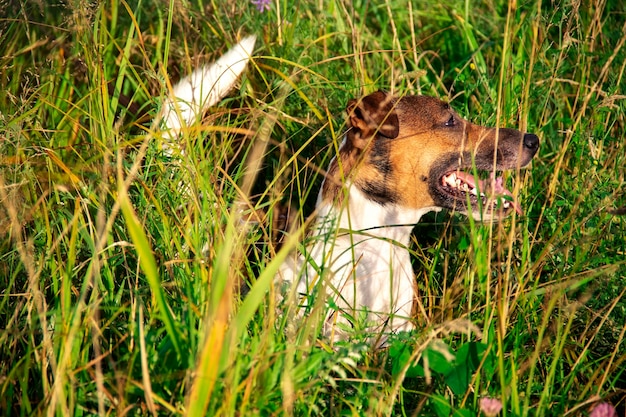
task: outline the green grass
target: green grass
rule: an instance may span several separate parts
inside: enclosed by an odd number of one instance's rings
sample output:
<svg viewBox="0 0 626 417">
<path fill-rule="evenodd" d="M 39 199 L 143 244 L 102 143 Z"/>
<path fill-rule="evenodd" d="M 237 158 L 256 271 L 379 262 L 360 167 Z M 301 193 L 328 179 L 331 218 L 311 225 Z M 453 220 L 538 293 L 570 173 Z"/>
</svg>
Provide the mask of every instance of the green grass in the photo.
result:
<svg viewBox="0 0 626 417">
<path fill-rule="evenodd" d="M 478 416 L 481 397 L 499 398 L 504 404 L 501 416 L 587 415 L 595 402 L 608 400 L 624 413 L 626 385 L 626 239 L 625 218 L 611 215 L 608 210 L 626 205 L 624 185 L 626 110 L 624 91 L 626 17 L 618 2 L 504 2 L 435 1 L 273 2 L 269 11 L 259 12 L 252 3 L 200 0 L 193 2 L 70 2 L 66 5 L 24 0 L 0 3 L 0 225 L 0 410 L 3 415 L 393 415 Z M 347 100 L 381 88 L 399 94 L 428 94 L 448 99 L 463 116 L 477 123 L 514 127 L 539 134 L 542 148 L 529 169 L 513 174 L 525 214 L 497 224 L 480 224 L 455 214 L 428 215 L 415 229 L 414 262 L 419 292 L 416 332 L 394 336 L 388 349 L 372 350 L 359 336 L 331 347 L 320 335 L 320 309 L 301 319 L 278 308 L 272 276 L 301 234 L 295 230 L 278 251 L 272 214 L 287 203 L 303 224 L 312 210 L 324 170 L 342 138 Z M 154 116 L 167 86 L 198 63 L 213 59 L 246 34 L 259 36 L 254 59 L 237 89 L 207 116 L 208 122 L 185 134 L 186 154 L 174 161 L 159 153 L 159 132 L 150 132 L 120 101 L 120 93 Z M 241 220 L 256 210 L 268 214 L 257 225 L 243 228 Z"/>
</svg>

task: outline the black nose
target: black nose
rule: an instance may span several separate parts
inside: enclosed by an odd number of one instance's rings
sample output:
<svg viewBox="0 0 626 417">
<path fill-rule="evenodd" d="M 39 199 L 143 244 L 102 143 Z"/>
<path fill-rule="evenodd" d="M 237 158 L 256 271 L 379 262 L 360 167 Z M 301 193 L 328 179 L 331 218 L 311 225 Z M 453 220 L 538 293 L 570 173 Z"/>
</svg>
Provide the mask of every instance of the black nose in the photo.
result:
<svg viewBox="0 0 626 417">
<path fill-rule="evenodd" d="M 524 146 L 530 150 L 535 151 L 539 148 L 539 138 L 535 135 L 536 134 L 526 133 L 523 138 Z"/>
</svg>

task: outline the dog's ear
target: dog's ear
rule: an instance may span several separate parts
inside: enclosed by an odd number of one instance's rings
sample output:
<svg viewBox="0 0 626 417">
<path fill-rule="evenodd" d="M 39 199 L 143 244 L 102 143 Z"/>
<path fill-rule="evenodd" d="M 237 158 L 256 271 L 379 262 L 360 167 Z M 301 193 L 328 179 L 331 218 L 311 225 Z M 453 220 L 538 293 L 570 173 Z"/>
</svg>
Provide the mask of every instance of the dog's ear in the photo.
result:
<svg viewBox="0 0 626 417">
<path fill-rule="evenodd" d="M 346 109 L 349 117 L 348 122 L 350 127 L 352 127 L 350 136 L 354 146 L 361 149 L 365 147 L 373 135 L 378 134 L 388 138 L 396 138 L 399 133 L 399 121 L 396 113 L 394 109 L 394 101 L 392 96 L 382 91 L 378 91 L 359 100 L 354 99 L 350 100 Z"/>
</svg>

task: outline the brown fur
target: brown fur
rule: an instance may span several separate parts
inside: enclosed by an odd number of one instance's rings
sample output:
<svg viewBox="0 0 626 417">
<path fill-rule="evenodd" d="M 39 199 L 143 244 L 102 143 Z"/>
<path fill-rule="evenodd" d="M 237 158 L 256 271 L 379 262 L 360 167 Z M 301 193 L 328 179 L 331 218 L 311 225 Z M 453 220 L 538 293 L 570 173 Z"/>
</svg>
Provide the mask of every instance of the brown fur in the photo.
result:
<svg viewBox="0 0 626 417">
<path fill-rule="evenodd" d="M 423 96 L 409 96 L 398 99 L 380 91 L 367 96 L 358 102 L 353 99 L 347 107 L 349 130 L 338 157 L 331 163 L 323 191 L 323 199 L 340 205 L 343 198 L 340 185 L 348 179 L 371 199 L 380 204 L 394 204 L 408 208 L 421 208 L 435 206 L 465 211 L 475 211 L 475 207 L 469 209 L 463 198 L 455 199 L 443 192 L 440 185 L 442 175 L 459 170 L 470 170 L 474 167 L 479 170 L 491 171 L 520 168 L 532 159 L 540 143 L 535 135 L 522 133 L 513 129 L 500 129 L 478 126 L 460 117 L 447 103 L 435 98 Z"/>
</svg>

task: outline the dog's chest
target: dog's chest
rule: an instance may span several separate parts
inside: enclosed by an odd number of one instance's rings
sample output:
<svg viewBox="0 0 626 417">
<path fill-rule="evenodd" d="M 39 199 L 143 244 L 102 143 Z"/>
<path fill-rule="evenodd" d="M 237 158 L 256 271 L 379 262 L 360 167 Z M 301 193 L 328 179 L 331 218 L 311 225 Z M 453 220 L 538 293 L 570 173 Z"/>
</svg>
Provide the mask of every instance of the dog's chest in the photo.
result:
<svg viewBox="0 0 626 417">
<path fill-rule="evenodd" d="M 310 240 L 303 253 L 296 261 L 285 266 L 281 271 L 283 278 L 296 283 L 296 291 L 301 297 L 301 305 L 311 305 L 310 294 L 324 294 L 330 298 L 337 310 L 328 314 L 326 322 L 326 334 L 337 332 L 336 323 L 349 323 L 347 317 L 365 319 L 368 330 L 372 332 L 406 330 L 411 328 L 410 317 L 413 304 L 414 284 L 413 272 L 407 247 L 413 225 L 423 213 L 414 211 L 406 212 L 392 205 L 382 205 L 375 202 L 357 188 L 348 184 L 348 198 L 344 207 L 338 208 L 320 197 L 318 207 L 318 219 L 311 232 Z"/>
</svg>

